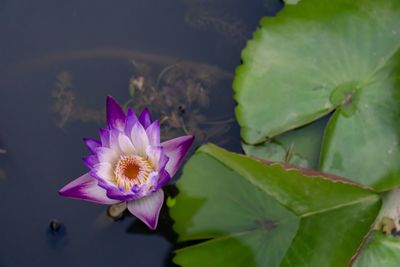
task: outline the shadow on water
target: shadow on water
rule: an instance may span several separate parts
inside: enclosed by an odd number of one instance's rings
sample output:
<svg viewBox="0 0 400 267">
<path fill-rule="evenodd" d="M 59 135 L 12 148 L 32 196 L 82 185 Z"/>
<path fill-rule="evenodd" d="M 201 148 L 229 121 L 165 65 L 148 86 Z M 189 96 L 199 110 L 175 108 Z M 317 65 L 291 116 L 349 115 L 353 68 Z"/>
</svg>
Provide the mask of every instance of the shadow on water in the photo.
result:
<svg viewBox="0 0 400 267">
<path fill-rule="evenodd" d="M 0 143 L 0 209 L 3 214 L 0 226 L 0 266 L 124 266 L 128 263 L 137 266 L 172 266 L 172 251 L 179 248 L 166 205 L 162 208 L 158 231 L 152 232 L 127 213 L 123 220 L 115 221 L 106 216 L 106 206 L 60 198 L 57 193 L 59 188 L 87 171 L 80 159 L 88 153 L 81 141 L 83 137 L 97 137 L 98 130 L 104 123 L 104 103 L 107 95 L 112 95 L 122 103 L 134 99 L 129 105 L 138 107 L 144 98 L 153 97 L 146 93 L 154 87 L 161 96 L 175 94 L 172 102 L 162 99 L 163 109 L 157 108 L 161 98 L 150 98 L 155 117 L 164 117 L 164 132 L 173 136 L 191 132 L 199 136 L 197 146 L 204 142 L 214 142 L 234 151 L 241 151 L 238 125 L 232 120 L 234 116 L 231 84 L 235 67 L 240 63 L 240 52 L 246 40 L 250 38 L 262 15 L 275 13 L 282 6 L 278 0 L 261 0 L 250 3 L 238 0 L 201 1 L 197 0 L 151 1 L 125 0 L 116 2 L 100 0 L 94 5 L 85 1 L 23 1 L 0 1 L 0 32 L 3 40 L 0 44 Z M 221 78 L 211 81 L 201 73 L 209 73 Z M 140 93 L 141 76 L 144 80 L 144 91 Z M 168 194 L 176 194 L 172 186 L 167 189 Z M 135 98 L 130 92 L 135 82 Z M 177 64 L 185 68 L 168 68 Z M 214 127 L 223 121 L 223 127 Z"/>
<path fill-rule="evenodd" d="M 138 220 L 134 220 L 129 226 L 127 230 L 127 233 L 135 235 L 139 234 L 148 235 L 156 235 L 161 236 L 170 242 L 172 245 L 169 252 L 166 256 L 163 261 L 163 266 L 175 267 L 179 265 L 173 264 L 174 251 L 183 247 L 200 243 L 206 241 L 206 239 L 200 240 L 181 242 L 178 243 L 178 235 L 173 229 L 174 222 L 169 213 L 166 205 L 164 205 L 161 210 L 159 219 L 161 223 L 159 224 L 158 228 L 154 231 L 149 230 L 145 225 Z M 179 193 L 177 188 L 173 185 L 169 185 L 164 188 L 166 198 L 173 198 Z M 124 217 L 132 217 L 132 215 L 127 211 L 124 212 Z M 194 209 L 187 213 L 196 213 L 196 209 L 192 206 Z M 200 208 L 205 201 L 200 201 L 199 208 Z"/>
<path fill-rule="evenodd" d="M 168 208 L 164 205 L 161 210 L 159 217 L 159 225 L 155 231 L 149 230 L 147 226 L 140 221 L 136 219 L 130 224 L 126 231 L 128 233 L 134 235 L 140 234 L 141 235 L 150 235 L 161 236 L 172 244 L 176 244 L 178 236 L 173 230 L 173 221 L 170 216 L 168 212 Z M 168 266 L 173 267 L 177 266 L 172 262 L 173 256 L 173 252 L 177 247 L 177 245 L 173 245 L 170 249 L 169 253 L 164 257 L 163 262 L 163 266 Z M 164 188 L 166 198 L 170 197 L 174 197 L 178 193 L 177 188 L 173 185 L 169 185 Z M 127 210 L 124 213 L 123 219 L 127 219 L 133 217 Z"/>
<path fill-rule="evenodd" d="M 159 219 L 161 223 L 159 224 L 158 228 L 154 231 L 149 230 L 143 223 L 138 220 L 134 220 L 129 226 L 126 232 L 133 235 L 141 234 L 139 235 L 157 236 L 161 236 L 172 244 L 176 243 L 178 237 L 176 233 L 172 229 L 173 222 L 168 213 L 168 209 L 164 206 L 161 210 Z M 172 262 L 173 256 L 173 251 L 177 248 L 174 246 L 172 246 L 168 253 L 164 257 L 162 266 L 170 266 L 172 267 L 177 266 Z M 133 217 L 129 214 L 126 214 L 127 217 Z"/>
</svg>

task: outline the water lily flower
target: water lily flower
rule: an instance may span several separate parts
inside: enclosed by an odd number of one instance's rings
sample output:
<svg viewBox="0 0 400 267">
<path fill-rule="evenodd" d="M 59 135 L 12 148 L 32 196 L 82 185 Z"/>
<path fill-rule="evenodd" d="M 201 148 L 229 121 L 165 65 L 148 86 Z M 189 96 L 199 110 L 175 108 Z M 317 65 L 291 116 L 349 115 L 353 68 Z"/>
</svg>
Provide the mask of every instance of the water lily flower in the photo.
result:
<svg viewBox="0 0 400 267">
<path fill-rule="evenodd" d="M 90 139 L 83 139 L 92 154 L 83 159 L 90 171 L 63 187 L 59 192 L 61 196 L 89 201 L 102 204 L 109 204 L 126 203 L 128 210 L 153 230 L 157 227 L 158 218 L 164 199 L 164 193 L 162 188 L 176 173 L 195 137 L 189 135 L 183 136 L 160 143 L 160 126 L 157 120 L 152 122 L 149 111 L 145 108 L 138 118 L 130 108 L 126 114 L 121 107 L 112 97 L 108 97 L 106 114 L 108 127 L 100 130 L 100 140 Z"/>
</svg>

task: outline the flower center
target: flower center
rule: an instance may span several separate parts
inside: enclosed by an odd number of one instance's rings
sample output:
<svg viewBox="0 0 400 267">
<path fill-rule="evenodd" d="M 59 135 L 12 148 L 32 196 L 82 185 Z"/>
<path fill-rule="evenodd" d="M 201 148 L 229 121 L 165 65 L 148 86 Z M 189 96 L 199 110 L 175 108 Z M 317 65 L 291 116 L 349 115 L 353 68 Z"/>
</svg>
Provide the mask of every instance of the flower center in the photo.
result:
<svg viewBox="0 0 400 267">
<path fill-rule="evenodd" d="M 130 164 L 126 166 L 124 170 L 123 175 L 127 178 L 131 180 L 134 180 L 138 175 L 140 170 L 140 166 L 139 166 L 135 164 Z"/>
<path fill-rule="evenodd" d="M 115 176 L 115 180 L 118 186 L 123 186 L 126 190 L 130 190 L 134 185 L 141 185 L 145 183 L 149 176 L 152 170 L 151 164 L 144 158 L 139 156 L 135 156 L 131 155 L 132 156 L 122 156 L 116 165 L 114 172 Z"/>
</svg>

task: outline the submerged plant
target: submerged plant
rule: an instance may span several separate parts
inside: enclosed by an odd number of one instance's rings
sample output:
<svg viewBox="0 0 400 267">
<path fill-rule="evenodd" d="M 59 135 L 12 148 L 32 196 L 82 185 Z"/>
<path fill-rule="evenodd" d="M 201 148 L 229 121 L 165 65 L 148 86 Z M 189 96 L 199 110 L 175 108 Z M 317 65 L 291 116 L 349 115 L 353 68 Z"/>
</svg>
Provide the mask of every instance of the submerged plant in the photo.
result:
<svg viewBox="0 0 400 267">
<path fill-rule="evenodd" d="M 141 110 L 146 107 L 154 111 L 153 115 L 160 118 L 161 137 L 166 140 L 179 135 L 194 135 L 198 143 L 212 141 L 220 145 L 230 140 L 224 135 L 229 131 L 234 120 L 223 108 L 212 108 L 219 110 L 210 112 L 208 108 L 213 97 L 212 90 L 222 86 L 221 82 L 231 78 L 231 74 L 225 72 L 217 67 L 198 63 L 181 61 L 177 63 L 166 65 L 151 64 L 135 60 L 132 62 L 135 72 L 129 82 L 129 97 L 124 104 L 124 108 L 131 107 L 136 110 Z M 67 72 L 62 72 L 57 77 L 56 87 L 52 94 L 54 101 L 52 109 L 56 116 L 56 123 L 59 128 L 63 128 L 72 122 L 88 122 L 103 123 L 103 110 L 91 108 L 85 105 L 76 92 L 76 88 L 72 83 L 71 75 Z"/>
<path fill-rule="evenodd" d="M 52 91 L 52 96 L 55 100 L 55 101 L 51 108 L 56 115 L 56 125 L 60 128 L 64 128 L 67 123 L 73 121 L 80 121 L 84 122 L 93 121 L 98 123 L 103 122 L 102 112 L 82 106 L 77 99 L 76 95 L 73 89 L 72 79 L 69 72 L 61 72 L 57 77 L 56 88 Z"/>
<path fill-rule="evenodd" d="M 140 110 L 145 107 L 155 110 L 160 118 L 162 137 L 169 138 L 173 136 L 184 134 L 195 135 L 198 143 L 209 141 L 217 142 L 219 144 L 226 142 L 228 138 L 224 136 L 230 129 L 233 119 L 229 117 L 220 109 L 216 112 L 209 113 L 210 102 L 212 106 L 212 89 L 217 88 L 220 77 L 214 73 L 202 68 L 192 68 L 186 64 L 178 63 L 167 66 L 158 72 L 150 71 L 150 66 L 134 62 L 135 74 L 130 81 L 129 91 L 131 97 L 125 104 L 126 107 L 131 105 Z M 218 114 L 219 118 L 214 118 L 215 114 Z"/>
<path fill-rule="evenodd" d="M 184 17 L 185 23 L 192 28 L 199 31 L 205 31 L 212 32 L 219 35 L 229 41 L 229 44 L 233 44 L 243 46 L 247 38 L 249 38 L 252 32 L 248 24 L 243 18 L 234 14 L 232 7 L 239 1 L 224 1 L 184 0 L 183 1 L 188 8 Z"/>
<path fill-rule="evenodd" d="M 145 108 L 138 118 L 130 108 L 126 114 L 113 98 L 107 97 L 107 129 L 100 129 L 100 141 L 93 139 L 83 139 L 91 152 L 84 160 L 90 171 L 63 187 L 59 192 L 62 196 L 84 200 L 102 204 L 110 204 L 125 203 L 129 211 L 153 230 L 157 227 L 159 213 L 164 200 L 164 194 L 162 188 L 172 177 L 176 173 L 193 141 L 194 137 L 189 135 L 183 136 L 160 143 L 160 126 L 157 120 L 152 123 L 149 111 Z"/>
</svg>

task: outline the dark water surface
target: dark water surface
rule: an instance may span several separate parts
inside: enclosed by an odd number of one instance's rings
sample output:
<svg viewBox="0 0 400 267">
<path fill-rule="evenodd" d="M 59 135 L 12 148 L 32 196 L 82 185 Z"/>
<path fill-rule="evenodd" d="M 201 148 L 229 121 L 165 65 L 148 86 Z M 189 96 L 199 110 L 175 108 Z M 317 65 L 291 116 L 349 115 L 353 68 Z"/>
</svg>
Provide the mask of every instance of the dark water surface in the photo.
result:
<svg viewBox="0 0 400 267">
<path fill-rule="evenodd" d="M 143 76 L 165 90 L 176 90 L 192 83 L 207 93 L 207 101 L 189 105 L 187 99 L 172 101 L 167 108 L 154 105 L 152 113 L 161 114 L 165 108 L 169 113 L 183 117 L 188 131 L 196 134 L 197 146 L 203 142 L 211 141 L 234 151 L 240 151 L 239 128 L 232 122 L 234 105 L 231 86 L 233 71 L 240 62 L 240 51 L 257 26 L 261 16 L 274 14 L 281 6 L 280 1 L 210 0 L 186 0 L 56 1 L 52 0 L 32 1 L 0 0 L 0 237 L 0 266 L 172 266 L 171 259 L 175 243 L 170 221 L 164 206 L 157 231 L 152 232 L 130 215 L 117 222 L 106 216 L 106 206 L 59 197 L 57 191 L 65 184 L 87 171 L 80 159 L 88 153 L 81 139 L 85 137 L 96 137 L 101 126 L 106 95 L 112 95 L 122 103 L 129 100 L 129 80 Z M 183 70 L 175 67 L 165 69 L 181 61 L 194 70 L 195 74 L 182 74 Z M 203 119 L 200 123 L 191 124 L 194 106 Z M 170 121 L 172 135 L 180 134 L 181 128 Z M 211 74 L 213 81 L 206 81 Z M 228 121 L 219 128 L 221 121 Z M 173 77 L 169 69 L 176 71 Z M 140 98 L 135 107 L 142 104 Z M 191 113 L 184 111 L 190 106 Z"/>
</svg>

